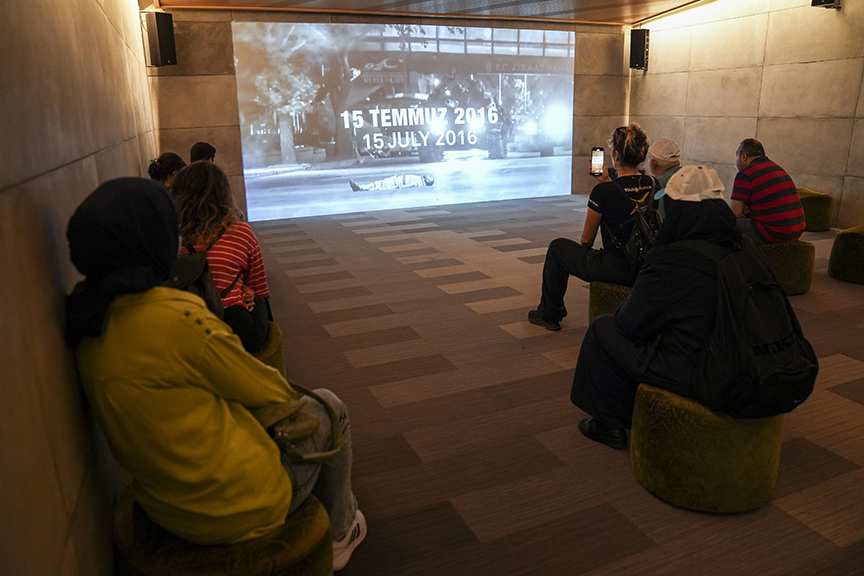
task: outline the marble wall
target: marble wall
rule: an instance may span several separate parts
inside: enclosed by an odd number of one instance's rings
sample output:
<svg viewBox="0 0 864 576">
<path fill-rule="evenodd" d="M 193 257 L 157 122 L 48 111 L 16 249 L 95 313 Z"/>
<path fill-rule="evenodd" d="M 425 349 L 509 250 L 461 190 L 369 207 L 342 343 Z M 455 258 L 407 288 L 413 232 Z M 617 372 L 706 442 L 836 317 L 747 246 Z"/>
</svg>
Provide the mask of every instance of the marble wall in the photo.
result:
<svg viewBox="0 0 864 576">
<path fill-rule="evenodd" d="M 190 149 L 193 144 L 200 141 L 210 142 L 216 149 L 215 163 L 227 174 L 238 207 L 245 211 L 245 199 L 239 118 L 231 25 L 231 11 L 191 11 L 176 11 L 172 14 L 178 65 L 148 69 L 160 153 L 175 152 L 188 162 Z"/>
<path fill-rule="evenodd" d="M 861 224 L 864 219 L 864 84 L 864 5 L 847 1 L 839 11 L 812 7 L 808 0 L 724 0 L 649 24 L 650 31 L 649 70 L 631 72 L 630 118 L 644 126 L 652 139 L 667 137 L 680 142 L 685 163 L 705 163 L 717 169 L 727 186 L 727 197 L 735 177 L 735 151 L 740 141 L 753 136 L 763 142 L 768 155 L 786 169 L 799 186 L 829 192 L 835 199 L 834 225 L 842 228 Z"/>
<path fill-rule="evenodd" d="M 625 59 L 625 44 L 622 40 L 622 30 L 617 27 L 587 27 L 576 32 L 576 59 L 574 69 L 574 109 L 572 194 L 588 194 L 596 184 L 596 180 L 588 174 L 591 147 L 600 146 L 607 148 L 607 166 L 610 161 L 608 142 L 615 128 L 626 123 L 626 112 L 628 102 L 629 70 Z M 626 56 L 629 62 L 629 47 Z"/>
<path fill-rule="evenodd" d="M 76 380 L 71 353 L 62 341 L 64 296 L 80 278 L 69 262 L 64 228 L 74 208 L 100 183 L 115 176 L 146 175 L 147 163 L 157 153 L 137 3 L 131 0 L 29 0 L 25 2 L 0 2 L 0 159 L 0 303 L 0 520 L 0 574 L 107 576 L 111 573 L 110 495 L 123 478 L 111 460 L 89 414 Z"/>
</svg>

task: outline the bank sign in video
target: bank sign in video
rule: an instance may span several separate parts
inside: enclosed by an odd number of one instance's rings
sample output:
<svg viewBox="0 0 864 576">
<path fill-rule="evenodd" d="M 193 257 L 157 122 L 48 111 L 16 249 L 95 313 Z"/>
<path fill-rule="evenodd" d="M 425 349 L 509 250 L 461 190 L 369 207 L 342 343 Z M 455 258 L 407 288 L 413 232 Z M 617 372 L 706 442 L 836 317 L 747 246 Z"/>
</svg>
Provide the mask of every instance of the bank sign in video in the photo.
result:
<svg viewBox="0 0 864 576">
<path fill-rule="evenodd" d="M 251 221 L 517 198 L 570 194 L 572 152 L 574 32 L 392 24 L 234 23 L 233 29 L 247 207 Z"/>
</svg>

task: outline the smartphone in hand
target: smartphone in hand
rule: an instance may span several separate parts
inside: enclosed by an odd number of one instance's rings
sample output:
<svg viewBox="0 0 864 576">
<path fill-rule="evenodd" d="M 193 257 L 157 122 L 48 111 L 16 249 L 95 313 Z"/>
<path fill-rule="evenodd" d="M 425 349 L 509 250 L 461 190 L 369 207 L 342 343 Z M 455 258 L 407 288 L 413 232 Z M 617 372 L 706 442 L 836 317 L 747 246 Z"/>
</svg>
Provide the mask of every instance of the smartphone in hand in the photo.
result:
<svg viewBox="0 0 864 576">
<path fill-rule="evenodd" d="M 596 177 L 602 176 L 604 171 L 605 159 L 605 152 L 603 147 L 593 147 L 591 151 L 589 174 Z"/>
</svg>

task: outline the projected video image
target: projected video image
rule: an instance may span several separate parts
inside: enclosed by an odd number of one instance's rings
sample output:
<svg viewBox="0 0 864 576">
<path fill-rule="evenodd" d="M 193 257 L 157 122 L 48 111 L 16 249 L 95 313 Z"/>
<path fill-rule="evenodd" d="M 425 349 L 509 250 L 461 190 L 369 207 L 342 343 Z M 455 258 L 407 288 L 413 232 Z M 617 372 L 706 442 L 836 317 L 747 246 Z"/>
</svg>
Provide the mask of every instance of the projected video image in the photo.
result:
<svg viewBox="0 0 864 576">
<path fill-rule="evenodd" d="M 562 31 L 384 24 L 233 23 L 233 31 L 248 214 L 251 221 L 516 198 L 560 195 L 570 193 L 572 125 L 574 33 Z"/>
</svg>

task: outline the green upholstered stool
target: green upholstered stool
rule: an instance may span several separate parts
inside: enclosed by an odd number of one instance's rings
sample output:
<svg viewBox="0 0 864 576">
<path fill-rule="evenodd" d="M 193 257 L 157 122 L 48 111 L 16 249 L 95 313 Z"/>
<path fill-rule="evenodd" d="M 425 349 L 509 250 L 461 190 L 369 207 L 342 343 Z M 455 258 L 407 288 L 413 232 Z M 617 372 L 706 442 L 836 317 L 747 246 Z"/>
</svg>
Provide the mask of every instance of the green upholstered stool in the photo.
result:
<svg viewBox="0 0 864 576">
<path fill-rule="evenodd" d="M 833 202 L 833 198 L 831 195 L 804 188 L 798 188 L 798 195 L 804 211 L 806 223 L 805 231 L 825 231 L 830 229 L 831 225 Z"/>
<path fill-rule="evenodd" d="M 131 485 L 120 494 L 115 506 L 113 523 L 116 575 L 124 576 L 333 576 L 332 542 L 328 515 L 320 502 L 311 495 L 290 515 L 283 526 L 264 536 L 234 544 L 205 546 L 191 543 L 176 536 L 153 523 L 133 499 Z"/>
<path fill-rule="evenodd" d="M 759 244 L 761 251 L 780 285 L 788 295 L 804 294 L 809 290 L 812 280 L 815 258 L 815 245 L 809 242 L 799 240 L 792 242 Z"/>
<path fill-rule="evenodd" d="M 270 329 L 262 350 L 255 355 L 257 359 L 266 364 L 277 369 L 285 378 L 286 372 L 284 359 L 283 340 L 283 333 L 276 323 L 270 321 Z"/>
<path fill-rule="evenodd" d="M 828 273 L 832 278 L 849 282 L 864 284 L 864 225 L 839 231 L 834 240 L 829 260 Z"/>
<path fill-rule="evenodd" d="M 590 323 L 598 315 L 615 312 L 620 303 L 626 299 L 632 289 L 626 286 L 615 284 L 595 281 L 590 283 L 589 294 L 588 319 Z"/>
<path fill-rule="evenodd" d="M 695 401 L 643 383 L 637 390 L 631 429 L 630 452 L 632 471 L 640 484 L 657 497 L 673 505 L 697 511 L 716 513 L 736 513 L 754 509 L 768 502 L 774 490 L 779 463 L 782 431 L 782 416 L 754 419 L 737 419 L 710 411 Z"/>
</svg>

